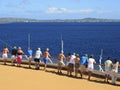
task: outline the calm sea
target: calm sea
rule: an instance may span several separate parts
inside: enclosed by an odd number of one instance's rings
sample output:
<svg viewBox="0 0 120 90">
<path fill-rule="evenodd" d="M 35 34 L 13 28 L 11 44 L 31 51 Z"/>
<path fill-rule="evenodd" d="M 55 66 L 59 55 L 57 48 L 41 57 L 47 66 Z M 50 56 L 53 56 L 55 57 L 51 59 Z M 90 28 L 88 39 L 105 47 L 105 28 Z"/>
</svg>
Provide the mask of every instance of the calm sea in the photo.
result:
<svg viewBox="0 0 120 90">
<path fill-rule="evenodd" d="M 120 23 L 70 23 L 60 22 L 55 23 L 51 22 L 50 23 L 46 22 L 42 23 L 14 23 L 4 24 L 0 24 L 0 51 L 6 45 L 8 46 L 11 51 L 11 47 L 16 46 L 21 46 L 25 53 L 26 52 L 28 47 L 28 34 L 30 34 L 30 45 L 32 48 L 34 52 L 39 46 L 43 51 L 47 48 L 51 49 L 50 50 L 51 56 L 58 56 L 61 50 L 61 35 L 64 42 L 64 50 L 66 56 L 69 52 L 72 53 L 74 52 L 80 54 L 80 56 L 87 53 L 89 55 L 94 54 L 97 63 L 99 63 L 99 58 L 101 51 L 102 48 L 103 50 L 103 56 L 102 63 L 103 63 L 109 55 L 113 61 L 116 57 L 120 62 Z"/>
</svg>

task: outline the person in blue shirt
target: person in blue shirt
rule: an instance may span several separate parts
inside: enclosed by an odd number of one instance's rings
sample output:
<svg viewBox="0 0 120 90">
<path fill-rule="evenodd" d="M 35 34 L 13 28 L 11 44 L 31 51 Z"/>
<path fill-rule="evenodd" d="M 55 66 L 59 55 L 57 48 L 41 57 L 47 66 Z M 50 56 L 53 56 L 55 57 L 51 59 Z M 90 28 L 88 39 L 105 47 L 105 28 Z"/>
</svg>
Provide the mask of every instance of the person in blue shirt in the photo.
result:
<svg viewBox="0 0 120 90">
<path fill-rule="evenodd" d="M 88 56 L 86 53 L 85 55 L 81 57 L 79 70 L 80 72 L 81 78 L 83 78 L 83 75 L 86 71 L 87 66 Z"/>
<path fill-rule="evenodd" d="M 27 54 L 28 58 L 29 69 L 30 67 L 31 69 L 31 65 L 32 57 L 33 52 L 31 48 L 28 48 Z"/>
</svg>

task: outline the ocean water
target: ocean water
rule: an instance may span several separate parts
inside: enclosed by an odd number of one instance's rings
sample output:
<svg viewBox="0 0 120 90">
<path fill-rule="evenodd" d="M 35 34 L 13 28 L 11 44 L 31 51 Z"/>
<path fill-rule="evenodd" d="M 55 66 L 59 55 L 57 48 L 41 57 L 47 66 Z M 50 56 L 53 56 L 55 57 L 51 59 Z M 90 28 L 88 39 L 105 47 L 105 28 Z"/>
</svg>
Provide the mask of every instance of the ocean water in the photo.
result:
<svg viewBox="0 0 120 90">
<path fill-rule="evenodd" d="M 120 23 L 85 23 L 61 22 L 49 22 L 37 23 L 33 22 L 35 23 L 16 23 L 0 24 L 0 51 L 6 44 L 9 48 L 9 50 L 11 50 L 13 46 L 22 47 L 22 48 L 26 53 L 28 46 L 28 34 L 30 34 L 30 45 L 33 50 L 34 54 L 36 50 L 39 46 L 42 50 L 43 53 L 47 47 L 48 49 L 49 47 L 51 56 L 57 57 L 59 54 L 61 50 L 61 35 L 64 42 L 64 52 L 67 57 L 68 52 L 72 53 L 74 52 L 80 54 L 80 56 L 81 56 L 87 53 L 89 55 L 93 54 L 98 64 L 99 62 L 99 57 L 101 53 L 101 49 L 103 49 L 103 55 L 102 64 L 106 60 L 108 56 L 111 57 L 112 62 L 116 57 L 120 62 Z"/>
</svg>

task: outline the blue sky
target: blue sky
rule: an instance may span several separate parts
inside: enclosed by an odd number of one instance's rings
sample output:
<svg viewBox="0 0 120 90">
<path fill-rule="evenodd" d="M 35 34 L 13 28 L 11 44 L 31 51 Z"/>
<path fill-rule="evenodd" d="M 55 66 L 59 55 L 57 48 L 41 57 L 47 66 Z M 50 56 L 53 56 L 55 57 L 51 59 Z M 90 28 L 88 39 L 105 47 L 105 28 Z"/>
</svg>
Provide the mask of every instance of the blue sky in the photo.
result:
<svg viewBox="0 0 120 90">
<path fill-rule="evenodd" d="M 0 18 L 5 17 L 25 18 L 40 19 L 74 19 L 91 18 L 97 18 L 114 19 L 120 19 L 120 0 L 0 0 Z"/>
</svg>

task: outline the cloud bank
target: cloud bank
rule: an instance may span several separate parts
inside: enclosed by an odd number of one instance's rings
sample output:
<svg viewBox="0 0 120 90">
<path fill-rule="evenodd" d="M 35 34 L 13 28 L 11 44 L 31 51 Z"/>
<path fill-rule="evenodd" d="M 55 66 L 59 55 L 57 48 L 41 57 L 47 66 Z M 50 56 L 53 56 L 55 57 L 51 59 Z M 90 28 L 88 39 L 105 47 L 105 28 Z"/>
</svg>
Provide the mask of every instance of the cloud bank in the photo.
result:
<svg viewBox="0 0 120 90">
<path fill-rule="evenodd" d="M 79 13 L 84 14 L 93 13 L 95 11 L 91 9 L 73 9 L 61 8 L 51 7 L 47 9 L 49 10 L 46 11 L 46 13 Z"/>
</svg>

